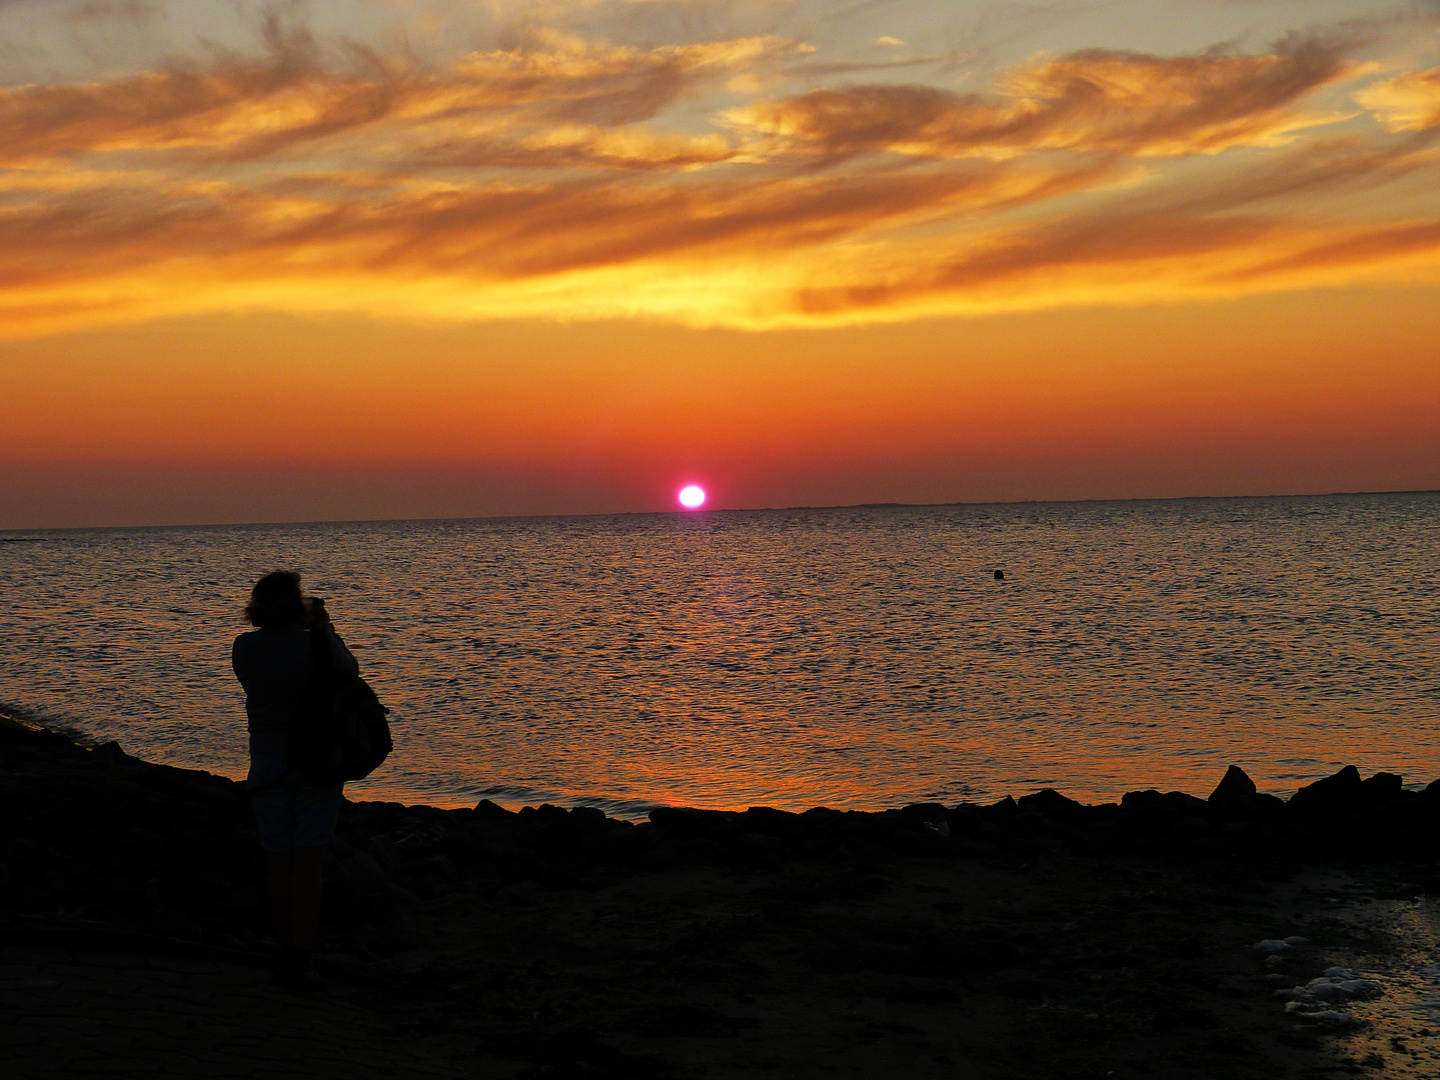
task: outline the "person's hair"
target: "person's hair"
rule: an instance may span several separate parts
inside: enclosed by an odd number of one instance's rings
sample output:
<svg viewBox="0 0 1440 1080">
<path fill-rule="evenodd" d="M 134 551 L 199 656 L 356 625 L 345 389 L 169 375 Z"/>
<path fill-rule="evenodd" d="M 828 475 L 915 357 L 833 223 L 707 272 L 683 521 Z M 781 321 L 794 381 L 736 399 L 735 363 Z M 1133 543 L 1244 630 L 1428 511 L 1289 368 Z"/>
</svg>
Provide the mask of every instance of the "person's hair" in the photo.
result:
<svg viewBox="0 0 1440 1080">
<path fill-rule="evenodd" d="M 303 623 L 305 616 L 300 574 L 290 571 L 277 570 L 262 577 L 252 589 L 249 601 L 244 610 L 244 620 L 260 628 L 272 628 Z"/>
</svg>

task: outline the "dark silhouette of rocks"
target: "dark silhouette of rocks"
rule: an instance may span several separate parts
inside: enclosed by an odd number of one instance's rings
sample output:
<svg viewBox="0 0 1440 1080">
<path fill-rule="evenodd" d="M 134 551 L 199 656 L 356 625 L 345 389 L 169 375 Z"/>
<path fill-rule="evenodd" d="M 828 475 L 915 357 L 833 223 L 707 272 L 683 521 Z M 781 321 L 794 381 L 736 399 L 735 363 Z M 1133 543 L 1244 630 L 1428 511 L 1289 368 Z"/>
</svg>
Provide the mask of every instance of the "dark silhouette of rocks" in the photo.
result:
<svg viewBox="0 0 1440 1080">
<path fill-rule="evenodd" d="M 1208 798 L 1209 802 L 1215 804 L 1243 804 L 1257 795 L 1257 788 L 1254 782 L 1239 766 L 1231 765 L 1218 785 Z"/>
<path fill-rule="evenodd" d="M 988 805 L 924 803 L 871 813 L 815 808 L 800 814 L 762 806 L 736 812 L 660 806 L 641 824 L 608 817 L 593 807 L 527 806 L 515 813 L 485 799 L 469 810 L 375 802 L 346 803 L 329 876 L 335 917 L 371 949 L 395 948 L 403 936 L 401 909 L 412 900 L 433 898 L 472 881 L 534 881 L 550 887 L 591 889 L 624 877 L 689 864 L 771 868 L 798 861 L 917 856 L 937 859 L 1025 854 L 1062 844 L 1076 851 L 1138 853 L 1160 860 L 1201 860 L 1258 854 L 1295 859 L 1440 856 L 1440 781 L 1420 793 L 1403 789 L 1401 777 L 1384 771 L 1364 780 L 1352 765 L 1300 789 L 1288 802 L 1259 792 L 1244 771 L 1232 765 L 1209 799 L 1151 789 L 1128 792 L 1118 804 L 1084 805 L 1050 789 Z M 167 913 L 153 922 L 157 933 L 183 928 L 199 940 L 234 949 L 254 946 L 261 928 L 230 917 L 254 904 L 259 863 L 243 785 L 202 772 L 154 765 L 129 756 L 114 741 L 91 751 L 56 733 L 3 723 L 0 727 L 0 810 L 8 827 L 0 832 L 1 880 L 7 908 L 34 911 L 60 904 L 126 908 Z"/>
<path fill-rule="evenodd" d="M 875 1074 L 927 1075 L 931 1042 L 960 1023 L 940 1007 L 959 996 L 985 1002 L 963 1015 L 1003 1018 L 1018 1047 L 1010 1058 L 984 1058 L 996 1036 L 973 1037 L 987 1076 L 1103 1075 L 1119 1046 L 1160 1031 L 1183 1043 L 1192 1027 L 1202 1070 L 1216 1011 L 1248 1025 L 1278 1009 L 1248 943 L 1315 932 L 1296 916 L 1260 923 L 1243 899 L 1307 865 L 1344 866 L 1416 889 L 1431 888 L 1440 847 L 1440 782 L 1413 792 L 1392 772 L 1364 778 L 1351 766 L 1303 788 L 1287 801 L 1263 793 L 1233 765 L 1208 799 L 1151 789 L 1129 792 L 1118 802 L 1087 806 L 1051 789 L 985 804 L 918 803 L 882 811 L 656 808 L 643 823 L 612 819 L 593 807 L 505 809 L 488 800 L 457 810 L 382 802 L 346 803 L 326 873 L 328 958 L 374 1007 L 454 1025 L 456 993 L 486 963 L 506 989 L 460 1010 L 488 1051 L 531 1063 L 536 1076 L 678 1076 L 614 1042 L 616 1032 L 662 1041 L 679 1037 L 741 1044 L 765 1017 L 747 1004 L 756 984 L 794 987 L 775 999 L 802 1011 L 785 1024 L 833 1025 L 833 985 L 911 1017 L 918 1027 L 885 1031 L 892 1048 L 870 1062 Z M 62 735 L 0 720 L 0 945 L 89 942 L 260 964 L 268 955 L 259 893 L 262 863 L 243 785 L 207 773 L 145 763 L 112 743 L 90 751 Z M 1312 1052 L 1297 1042 L 1237 1049 L 1217 1075 L 1273 1076 L 1283 1055 Z M 1112 1026 L 1092 1051 L 1048 1004 L 1092 988 L 1086 1008 Z M 702 918 L 680 882 L 716 898 Z M 425 979 L 403 975 L 421 960 L 385 967 L 398 957 L 428 957 Z M 672 1000 L 679 989 L 711 987 L 705 1000 Z M 1233 956 L 1213 951 L 1225 932 L 1240 942 Z M 778 1033 L 765 1053 L 790 1054 Z M 1195 926 L 1229 927 L 1197 937 Z"/>
</svg>

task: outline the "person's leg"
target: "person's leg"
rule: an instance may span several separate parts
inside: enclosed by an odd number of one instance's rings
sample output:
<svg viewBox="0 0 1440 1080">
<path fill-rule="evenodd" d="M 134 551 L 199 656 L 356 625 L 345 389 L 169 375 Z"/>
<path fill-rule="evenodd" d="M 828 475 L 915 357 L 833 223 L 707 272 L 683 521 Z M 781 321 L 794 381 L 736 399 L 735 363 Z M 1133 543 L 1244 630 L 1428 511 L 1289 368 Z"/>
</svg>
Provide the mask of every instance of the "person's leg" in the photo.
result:
<svg viewBox="0 0 1440 1080">
<path fill-rule="evenodd" d="M 326 847 L 334 842 L 334 832 L 343 795 L 343 784 L 320 786 L 301 784 L 295 789 L 294 860 L 292 888 L 293 947 L 307 951 L 313 947 L 320 916 L 322 900 L 322 866 Z"/>
<path fill-rule="evenodd" d="M 267 894 L 269 911 L 276 938 L 282 948 L 293 948 L 295 935 L 295 892 L 294 888 L 296 860 L 294 851 L 277 852 L 272 850 L 268 855 L 267 882 Z"/>
<path fill-rule="evenodd" d="M 323 897 L 322 870 L 325 848 L 331 843 L 342 797 L 342 785 L 315 786 L 301 783 L 293 789 L 293 826 L 291 832 L 293 850 L 289 853 L 288 916 L 283 942 L 285 958 L 277 977 L 281 984 L 294 989 L 323 992 L 326 984 L 312 964 L 311 953 L 316 939 Z"/>
<path fill-rule="evenodd" d="M 281 947 L 280 963 L 274 981 L 287 988 L 309 992 L 325 992 L 325 981 L 314 968 L 311 957 L 320 915 L 322 896 L 321 870 L 325 848 L 312 846 L 270 855 L 268 882 L 272 915 Z"/>
<path fill-rule="evenodd" d="M 309 953 L 313 947 L 320 916 L 323 895 L 322 868 L 325 846 L 295 848 L 292 863 L 290 924 L 291 938 L 286 944 L 301 952 Z"/>
</svg>

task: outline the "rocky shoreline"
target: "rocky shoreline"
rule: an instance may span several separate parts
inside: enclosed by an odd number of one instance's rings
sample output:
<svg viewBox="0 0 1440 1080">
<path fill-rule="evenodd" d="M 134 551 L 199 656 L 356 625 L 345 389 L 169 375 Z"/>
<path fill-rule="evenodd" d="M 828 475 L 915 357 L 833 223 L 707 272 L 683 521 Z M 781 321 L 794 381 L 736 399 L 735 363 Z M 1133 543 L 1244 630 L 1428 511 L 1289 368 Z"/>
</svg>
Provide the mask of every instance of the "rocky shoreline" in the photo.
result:
<svg viewBox="0 0 1440 1080">
<path fill-rule="evenodd" d="M 1383 965 L 1404 946 L 1385 920 L 1406 905 L 1418 911 L 1440 890 L 1440 784 L 1408 792 L 1397 775 L 1344 770 L 1283 800 L 1262 794 L 1233 766 L 1208 799 L 1155 791 L 1131 791 L 1119 803 L 1087 807 L 1049 790 L 987 806 L 919 804 L 881 812 L 659 809 L 638 825 L 587 808 L 529 807 L 513 813 L 485 800 L 470 810 L 347 802 L 329 868 L 321 961 L 367 1050 L 366 1069 L 393 1053 L 400 1075 L 677 1078 L 741 1076 L 1187 1077 L 1440 1076 L 1440 1050 L 1420 1017 L 1402 1031 L 1376 1011 L 1388 984 L 1353 964 Z M 242 785 L 216 776 L 137 761 L 115 744 L 88 750 L 62 735 L 0 719 L 0 946 L 5 950 L 0 1015 L 23 1076 L 75 1074 L 66 1023 L 95 1025 L 106 1004 L 63 1023 L 44 1007 L 85 957 L 126 955 L 147 970 L 183 958 L 198 986 L 247 987 L 245 1001 L 264 1000 L 270 950 L 260 910 L 261 858 Z M 263 1044 L 229 1072 L 179 1035 L 152 1045 L 135 1035 L 125 1048 L 137 1076 L 198 1062 L 204 1075 L 266 1075 Z M 308 1074 L 361 1075 L 335 1051 L 312 1061 Z"/>
</svg>

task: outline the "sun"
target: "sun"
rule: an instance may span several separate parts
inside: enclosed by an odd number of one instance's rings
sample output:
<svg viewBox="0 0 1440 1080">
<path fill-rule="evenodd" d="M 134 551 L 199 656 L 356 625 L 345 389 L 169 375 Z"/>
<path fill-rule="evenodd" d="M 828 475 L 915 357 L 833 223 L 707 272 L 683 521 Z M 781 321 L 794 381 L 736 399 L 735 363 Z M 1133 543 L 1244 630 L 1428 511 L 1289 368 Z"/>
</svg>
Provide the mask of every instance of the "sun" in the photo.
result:
<svg viewBox="0 0 1440 1080">
<path fill-rule="evenodd" d="M 681 505 L 687 509 L 697 509 L 705 503 L 707 495 L 703 488 L 696 485 L 687 485 L 678 492 L 678 499 Z"/>
</svg>

